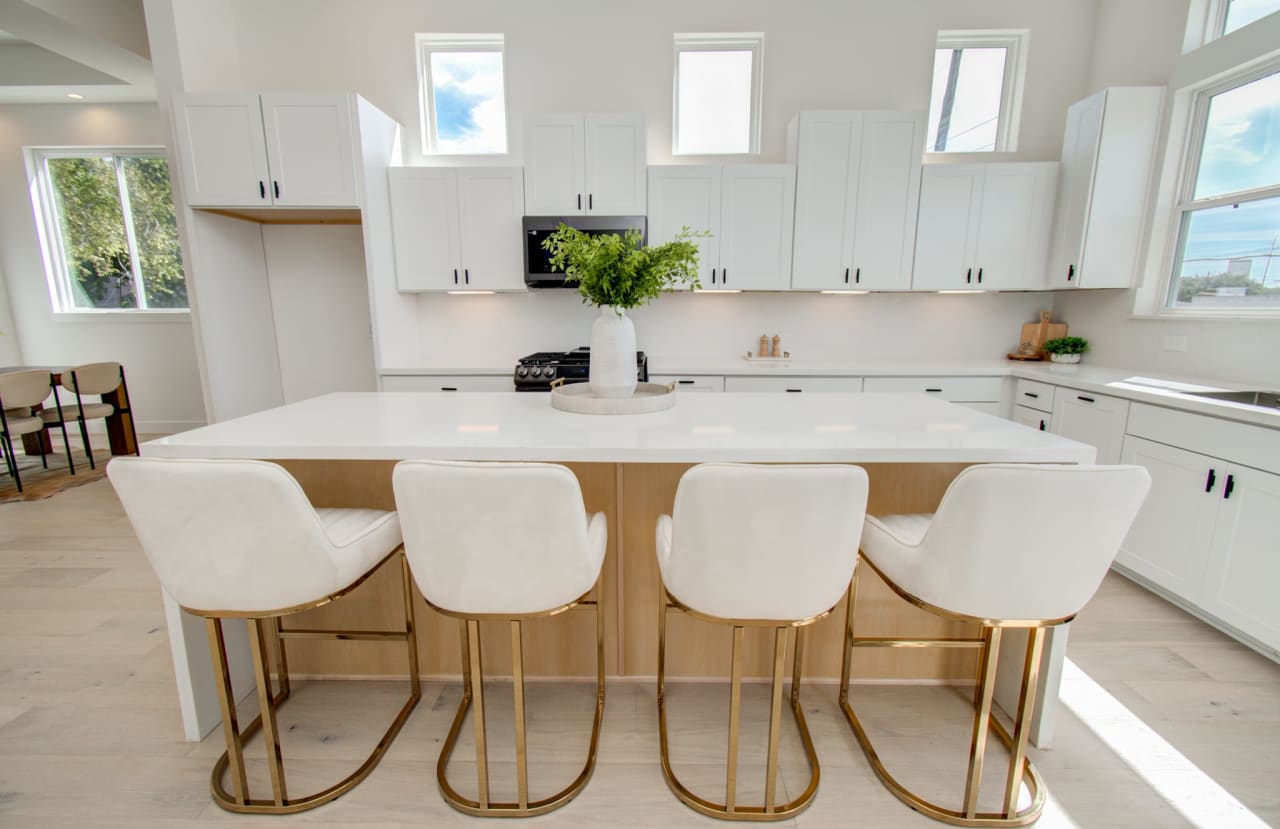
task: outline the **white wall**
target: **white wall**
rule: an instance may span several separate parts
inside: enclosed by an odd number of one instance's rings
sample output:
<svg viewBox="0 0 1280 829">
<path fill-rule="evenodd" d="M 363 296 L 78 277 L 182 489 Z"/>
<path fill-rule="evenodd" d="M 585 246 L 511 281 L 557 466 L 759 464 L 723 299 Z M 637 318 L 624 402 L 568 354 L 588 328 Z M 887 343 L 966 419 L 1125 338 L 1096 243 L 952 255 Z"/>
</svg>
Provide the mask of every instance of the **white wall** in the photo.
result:
<svg viewBox="0 0 1280 829">
<path fill-rule="evenodd" d="M 163 317 L 59 315 L 53 313 L 29 192 L 23 146 L 137 145 L 158 146 L 165 142 L 155 104 L 118 104 L 110 105 L 0 105 L 0 270 L 5 276 L 12 316 L 12 329 L 5 320 L 0 300 L 0 355 L 15 359 L 19 356 L 4 350 L 12 337 L 17 344 L 23 364 L 74 364 L 103 360 L 116 360 L 125 365 L 139 431 L 176 431 L 203 424 L 205 417 L 195 359 L 191 324 L 187 315 L 167 315 Z"/>
<path fill-rule="evenodd" d="M 1153 371 L 1272 386 L 1280 385 L 1280 370 L 1273 355 L 1280 354 L 1280 322 L 1273 320 L 1174 320 L 1133 318 L 1134 291 L 1104 291 L 1058 292 L 1054 305 L 1055 317 L 1070 324 L 1070 333 L 1088 338 L 1091 344 L 1090 360 L 1099 364 L 1132 367 Z M 1167 84 L 1179 58 L 1186 20 L 1187 0 L 1104 0 L 1099 5 L 1094 34 L 1095 45 L 1088 78 L 1088 93 L 1112 84 Z M 1164 339 L 1169 336 L 1187 337 L 1186 352 L 1163 351 Z M 1156 170 L 1162 164 L 1164 139 L 1161 135 Z"/>
</svg>

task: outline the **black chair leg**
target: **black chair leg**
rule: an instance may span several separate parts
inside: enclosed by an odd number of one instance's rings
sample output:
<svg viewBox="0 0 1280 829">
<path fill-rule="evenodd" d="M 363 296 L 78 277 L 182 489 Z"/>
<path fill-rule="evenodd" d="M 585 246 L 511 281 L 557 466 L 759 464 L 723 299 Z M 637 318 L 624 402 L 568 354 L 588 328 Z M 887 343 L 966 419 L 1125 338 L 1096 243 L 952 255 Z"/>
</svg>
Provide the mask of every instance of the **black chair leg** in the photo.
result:
<svg viewBox="0 0 1280 829">
<path fill-rule="evenodd" d="M 81 434 L 83 447 L 88 459 L 91 470 L 96 468 L 86 422 L 82 417 L 78 421 Z"/>
<path fill-rule="evenodd" d="M 15 482 L 16 488 L 18 493 L 22 493 L 23 491 L 19 468 L 13 448 L 11 437 L 6 433 L 3 438 L 7 455 L 7 461 Z"/>
</svg>

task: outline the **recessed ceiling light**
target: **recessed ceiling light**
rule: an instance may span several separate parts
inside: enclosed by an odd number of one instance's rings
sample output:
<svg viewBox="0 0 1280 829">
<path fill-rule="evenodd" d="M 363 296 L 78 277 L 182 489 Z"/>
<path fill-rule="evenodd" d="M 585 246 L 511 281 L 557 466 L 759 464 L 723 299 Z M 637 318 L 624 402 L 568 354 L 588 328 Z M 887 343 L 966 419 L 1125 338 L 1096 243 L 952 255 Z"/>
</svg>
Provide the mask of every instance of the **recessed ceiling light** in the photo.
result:
<svg viewBox="0 0 1280 829">
<path fill-rule="evenodd" d="M 70 92 L 66 93 L 66 97 L 73 100 L 82 100 L 85 98 L 81 93 Z"/>
</svg>

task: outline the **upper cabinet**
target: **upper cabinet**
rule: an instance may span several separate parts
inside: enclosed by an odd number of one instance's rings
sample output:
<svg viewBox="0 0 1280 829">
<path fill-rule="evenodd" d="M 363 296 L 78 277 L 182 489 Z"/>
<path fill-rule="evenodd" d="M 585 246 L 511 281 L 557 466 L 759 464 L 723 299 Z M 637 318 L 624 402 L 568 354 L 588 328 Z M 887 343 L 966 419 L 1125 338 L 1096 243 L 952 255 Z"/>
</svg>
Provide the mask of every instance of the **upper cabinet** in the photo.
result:
<svg viewBox="0 0 1280 829">
<path fill-rule="evenodd" d="M 910 285 L 926 120 L 924 111 L 810 111 L 801 113 L 789 128 L 789 157 L 796 165 L 797 183 L 792 287 L 803 289 L 907 289 Z"/>
<path fill-rule="evenodd" d="M 245 94 L 195 94 L 174 96 L 174 115 L 186 203 L 194 207 L 359 207 L 354 96 L 343 94 Z"/>
<path fill-rule="evenodd" d="M 534 114 L 525 119 L 525 137 L 526 213 L 530 215 L 569 215 L 584 214 L 617 215 L 643 215 L 646 209 L 645 129 L 643 115 L 638 113 L 602 113 L 598 114 Z"/>
<path fill-rule="evenodd" d="M 1122 288 L 1131 286 L 1135 276 L 1163 95 L 1162 87 L 1116 87 L 1105 89 L 1073 105 L 1067 113 L 1048 288 Z"/>
<path fill-rule="evenodd" d="M 521 224 L 524 201 L 523 178 L 521 168 L 490 167 L 466 168 L 402 167 L 389 170 L 389 180 L 397 287 L 401 292 L 432 291 L 508 291 L 525 290 Z"/>
<path fill-rule="evenodd" d="M 928 165 L 923 172 L 915 246 L 913 289 L 921 290 L 1025 290 L 1043 288 L 1059 164 L 1052 162 L 982 164 Z"/>
<path fill-rule="evenodd" d="M 704 289 L 741 290 L 784 290 L 791 280 L 792 228 L 794 209 L 795 169 L 790 165 L 754 164 L 746 165 L 683 165 L 650 168 L 649 236 L 652 243 L 669 242 L 683 227 L 711 233 L 711 237 L 700 239 L 700 280 Z"/>
</svg>

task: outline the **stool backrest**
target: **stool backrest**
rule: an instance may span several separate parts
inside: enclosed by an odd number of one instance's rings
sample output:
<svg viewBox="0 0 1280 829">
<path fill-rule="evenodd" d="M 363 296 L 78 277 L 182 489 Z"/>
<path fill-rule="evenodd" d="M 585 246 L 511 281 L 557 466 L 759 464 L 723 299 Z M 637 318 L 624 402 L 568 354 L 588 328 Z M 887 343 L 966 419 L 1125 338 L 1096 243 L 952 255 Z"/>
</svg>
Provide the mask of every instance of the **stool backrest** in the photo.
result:
<svg viewBox="0 0 1280 829">
<path fill-rule="evenodd" d="M 51 388 L 51 372 L 44 370 L 27 370 L 0 374 L 0 405 L 8 409 L 21 408 L 28 409 L 42 403 L 49 396 Z"/>
<path fill-rule="evenodd" d="M 670 530 L 670 549 L 663 562 L 661 537 L 659 557 L 665 585 L 675 599 L 697 611 L 724 619 L 800 621 L 828 611 L 838 602 L 851 581 L 865 516 L 869 480 L 863 468 L 845 465 L 783 465 L 705 464 L 688 469 L 678 484 Z"/>
<path fill-rule="evenodd" d="M 1115 557 L 1150 488 L 1150 474 L 1140 466 L 1111 466 L 993 464 L 968 467 L 951 483 L 919 547 L 918 597 L 951 611 L 987 618 L 1010 620 L 1046 620 L 1075 615 L 1095 593 Z"/>
<path fill-rule="evenodd" d="M 436 607 L 465 615 L 538 613 L 568 604 L 589 591 L 598 577 L 604 539 L 591 539 L 581 490 L 575 474 L 560 465 L 537 463 L 402 461 L 393 470 L 393 485 L 409 564 L 423 596 Z"/>
<path fill-rule="evenodd" d="M 200 460 L 118 457 L 109 462 L 107 472 L 151 564 L 166 591 L 183 607 L 195 610 L 249 612 L 277 610 L 312 602 L 326 595 L 339 579 L 329 540 L 313 507 L 294 478 L 279 465 L 253 460 Z"/>
<path fill-rule="evenodd" d="M 73 367 L 62 372 L 60 385 L 67 390 L 84 395 L 102 395 L 116 390 L 121 384 L 121 365 L 117 362 L 100 362 Z"/>
</svg>

